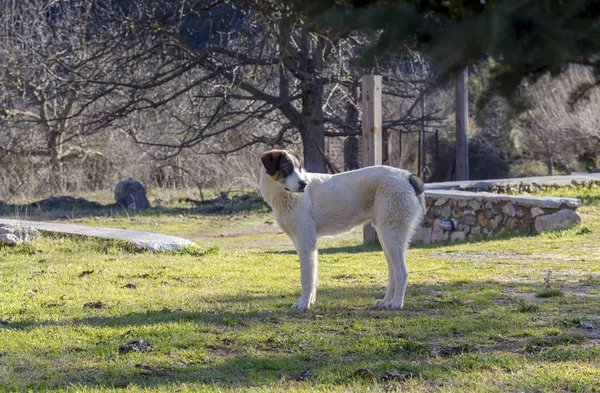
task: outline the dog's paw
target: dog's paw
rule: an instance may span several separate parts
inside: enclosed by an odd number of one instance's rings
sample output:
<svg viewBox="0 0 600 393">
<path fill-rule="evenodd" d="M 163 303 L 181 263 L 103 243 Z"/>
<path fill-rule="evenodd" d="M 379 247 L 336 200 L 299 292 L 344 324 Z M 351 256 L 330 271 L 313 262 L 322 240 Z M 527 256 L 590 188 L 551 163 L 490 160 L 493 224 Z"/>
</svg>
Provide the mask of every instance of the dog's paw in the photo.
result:
<svg viewBox="0 0 600 393">
<path fill-rule="evenodd" d="M 403 306 L 403 304 L 399 302 L 388 301 L 382 302 L 384 301 L 378 301 L 381 303 L 376 303 L 376 307 L 382 309 L 388 309 L 392 310 L 401 309 Z"/>
<path fill-rule="evenodd" d="M 305 311 L 309 309 L 310 307 L 310 303 L 308 302 L 303 302 L 299 301 L 295 303 L 294 303 L 291 308 L 300 311 Z"/>
<path fill-rule="evenodd" d="M 383 299 L 379 299 L 375 302 L 374 306 L 375 308 L 384 309 L 389 307 L 386 307 L 386 304 L 391 303 L 389 300 Z"/>
</svg>

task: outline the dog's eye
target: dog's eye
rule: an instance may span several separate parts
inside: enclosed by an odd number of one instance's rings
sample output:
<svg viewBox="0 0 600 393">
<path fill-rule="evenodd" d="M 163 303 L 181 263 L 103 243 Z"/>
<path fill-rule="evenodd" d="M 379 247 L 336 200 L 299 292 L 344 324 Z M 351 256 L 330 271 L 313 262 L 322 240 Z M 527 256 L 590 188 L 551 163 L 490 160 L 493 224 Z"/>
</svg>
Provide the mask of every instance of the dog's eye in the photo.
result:
<svg viewBox="0 0 600 393">
<path fill-rule="evenodd" d="M 282 174 L 287 177 L 288 176 L 293 172 L 293 166 L 287 165 L 281 168 L 281 170 Z"/>
</svg>

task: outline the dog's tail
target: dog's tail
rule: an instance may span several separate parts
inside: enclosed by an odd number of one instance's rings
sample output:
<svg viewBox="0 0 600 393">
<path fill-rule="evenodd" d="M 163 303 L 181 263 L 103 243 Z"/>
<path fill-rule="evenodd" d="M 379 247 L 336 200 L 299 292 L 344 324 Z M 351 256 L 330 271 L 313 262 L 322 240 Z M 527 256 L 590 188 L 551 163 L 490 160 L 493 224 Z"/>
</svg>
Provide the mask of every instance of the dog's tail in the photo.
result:
<svg viewBox="0 0 600 393">
<path fill-rule="evenodd" d="M 416 194 L 423 208 L 424 213 L 427 210 L 426 205 L 426 203 L 424 195 L 424 189 L 425 189 L 423 181 L 416 175 L 414 174 L 410 174 L 409 177 L 409 182 L 415 191 Z"/>
</svg>

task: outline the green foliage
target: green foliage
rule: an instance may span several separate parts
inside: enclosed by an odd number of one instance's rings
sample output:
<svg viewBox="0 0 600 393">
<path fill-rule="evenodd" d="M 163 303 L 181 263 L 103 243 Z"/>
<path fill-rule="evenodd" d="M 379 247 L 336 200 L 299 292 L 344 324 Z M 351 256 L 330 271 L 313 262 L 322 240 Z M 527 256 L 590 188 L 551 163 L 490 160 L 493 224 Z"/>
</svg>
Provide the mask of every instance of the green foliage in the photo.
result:
<svg viewBox="0 0 600 393">
<path fill-rule="evenodd" d="M 564 296 L 564 292 L 558 289 L 550 288 L 546 288 L 536 293 L 536 297 L 543 298 L 563 297 Z"/>
<path fill-rule="evenodd" d="M 463 1 L 393 0 L 386 1 L 366 0 L 347 3 L 342 12 L 339 3 L 321 1 L 320 12 L 330 11 L 317 18 L 318 23 L 329 26 L 344 26 L 349 29 L 381 32 L 363 54 L 363 64 L 368 68 L 372 67 L 378 57 L 399 51 L 407 46 L 428 52 L 440 71 L 442 82 L 453 79 L 456 74 L 487 56 L 492 56 L 498 63 L 491 75 L 489 88 L 482 97 L 484 104 L 494 93 L 515 98 L 522 80 L 528 78 L 534 80 L 547 72 L 557 74 L 569 63 L 589 64 L 595 67 L 596 75 L 600 74 L 600 65 L 596 56 L 600 51 L 600 30 L 597 23 L 600 11 L 595 0 L 574 0 L 546 2 L 527 0 Z M 597 79 L 579 89 L 574 99 L 584 96 L 599 83 Z"/>
<path fill-rule="evenodd" d="M 545 163 L 537 160 L 520 160 L 510 165 L 510 177 L 525 177 L 540 176 L 544 176 L 548 175 L 547 167 Z"/>
</svg>

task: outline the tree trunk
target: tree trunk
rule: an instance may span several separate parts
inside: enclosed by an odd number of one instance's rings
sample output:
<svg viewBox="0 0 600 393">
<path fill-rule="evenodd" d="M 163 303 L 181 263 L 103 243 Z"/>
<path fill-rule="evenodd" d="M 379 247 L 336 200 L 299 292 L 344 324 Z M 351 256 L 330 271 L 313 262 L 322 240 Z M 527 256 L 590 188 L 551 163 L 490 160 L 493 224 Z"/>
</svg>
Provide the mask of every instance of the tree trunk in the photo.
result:
<svg viewBox="0 0 600 393">
<path fill-rule="evenodd" d="M 466 68 L 458 75 L 455 86 L 456 108 L 456 147 L 455 176 L 455 180 L 469 180 L 468 149 L 468 71 Z"/>
<path fill-rule="evenodd" d="M 57 131 L 50 131 L 48 134 L 47 146 L 50 153 L 50 166 L 51 170 L 50 183 L 50 189 L 52 194 L 55 195 L 63 192 L 62 169 L 62 164 L 60 160 L 61 146 L 61 134 Z"/>
<path fill-rule="evenodd" d="M 547 175 L 552 177 L 553 173 L 553 161 L 551 143 L 550 141 L 547 141 L 546 146 L 546 157 Z"/>
<path fill-rule="evenodd" d="M 303 123 L 300 129 L 300 133 L 303 145 L 303 152 L 306 170 L 310 172 L 326 173 L 325 162 L 321 152 L 325 152 L 324 119 L 322 107 L 323 95 L 323 87 L 320 78 L 313 78 L 310 82 L 305 84 L 304 95 L 302 99 L 302 117 Z"/>
</svg>

